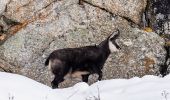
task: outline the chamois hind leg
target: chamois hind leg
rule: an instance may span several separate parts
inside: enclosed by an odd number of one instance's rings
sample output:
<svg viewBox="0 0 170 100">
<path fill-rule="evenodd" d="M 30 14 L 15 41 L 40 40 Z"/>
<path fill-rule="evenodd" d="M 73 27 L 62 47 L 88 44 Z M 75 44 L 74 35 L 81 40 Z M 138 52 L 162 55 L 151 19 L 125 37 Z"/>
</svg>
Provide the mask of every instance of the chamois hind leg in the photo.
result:
<svg viewBox="0 0 170 100">
<path fill-rule="evenodd" d="M 99 75 L 98 80 L 101 81 L 103 75 L 101 71 L 98 75 Z"/>
<path fill-rule="evenodd" d="M 65 70 L 66 72 L 65 67 L 64 63 L 60 60 L 58 59 L 53 59 L 55 60 L 51 60 L 51 65 L 50 65 L 52 72 L 55 76 L 53 81 L 51 83 L 52 88 L 55 89 L 53 88 L 58 88 L 58 84 L 64 81 L 64 75 L 66 74 Z"/>
<path fill-rule="evenodd" d="M 98 80 L 101 81 L 103 74 L 101 70 L 102 69 L 98 69 L 97 73 L 99 76 L 98 75 Z"/>
<path fill-rule="evenodd" d="M 90 74 L 86 74 L 88 75 L 82 75 L 82 81 L 88 83 L 88 78 Z"/>
</svg>

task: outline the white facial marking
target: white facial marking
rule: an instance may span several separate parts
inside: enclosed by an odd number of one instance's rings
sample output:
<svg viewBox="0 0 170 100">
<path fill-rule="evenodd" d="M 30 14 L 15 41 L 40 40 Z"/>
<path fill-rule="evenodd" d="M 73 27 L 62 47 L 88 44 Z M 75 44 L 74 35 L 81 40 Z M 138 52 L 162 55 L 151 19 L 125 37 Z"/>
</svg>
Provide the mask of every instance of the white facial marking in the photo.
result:
<svg viewBox="0 0 170 100">
<path fill-rule="evenodd" d="M 118 51 L 118 50 L 114 44 L 110 41 L 109 42 L 109 48 L 110 52 L 113 52 Z"/>
</svg>

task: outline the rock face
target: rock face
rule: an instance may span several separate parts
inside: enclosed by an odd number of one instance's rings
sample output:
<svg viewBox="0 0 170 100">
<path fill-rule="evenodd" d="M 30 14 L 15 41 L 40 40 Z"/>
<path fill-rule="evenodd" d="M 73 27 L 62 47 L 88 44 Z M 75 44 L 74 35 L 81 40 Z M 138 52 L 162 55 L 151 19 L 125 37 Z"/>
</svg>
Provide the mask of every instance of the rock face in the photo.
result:
<svg viewBox="0 0 170 100">
<path fill-rule="evenodd" d="M 152 28 L 154 31 L 165 39 L 165 48 L 167 52 L 166 56 L 166 60 L 164 64 L 163 64 L 161 69 L 161 73 L 164 74 L 170 73 L 170 65 L 169 61 L 170 57 L 169 51 L 170 53 L 170 0 L 148 0 L 147 3 L 148 1 L 147 5 L 146 10 L 144 14 L 145 15 L 144 22 L 145 22 L 144 26 Z M 168 71 L 167 69 L 168 67 Z"/>
<path fill-rule="evenodd" d="M 165 52 L 162 46 L 164 45 L 164 40 L 154 33 L 148 33 L 137 29 L 133 29 L 129 28 L 128 30 L 122 32 L 122 36 L 119 41 L 122 45 L 122 49 L 123 48 L 120 52 L 113 55 L 112 56 L 109 61 L 110 61 L 110 64 L 107 65 L 107 67 L 105 67 L 105 73 L 108 73 L 104 76 L 111 77 L 106 75 L 112 75 L 111 79 L 112 78 L 117 78 L 122 77 L 127 78 L 135 76 L 142 76 L 148 74 L 158 75 L 159 73 L 159 69 L 160 63 L 161 65 L 164 60 Z M 113 71 L 108 71 L 111 70 Z"/>
<path fill-rule="evenodd" d="M 140 17 L 135 15 L 140 14 L 138 10 L 133 10 L 138 6 L 132 5 L 126 1 L 123 2 L 127 2 L 132 9 L 131 9 L 135 14 L 133 19 L 132 15 L 126 16 L 127 12 L 123 10 L 123 14 L 119 16 L 114 16 L 110 13 L 98 7 L 85 2 L 83 5 L 79 5 L 79 0 L 59 0 L 55 1 L 49 0 L 46 3 L 46 0 L 28 0 L 27 1 L 19 0 L 15 1 L 11 0 L 11 2 L 7 6 L 7 11 L 5 15 L 17 20 L 22 23 L 22 24 L 17 27 L 12 27 L 17 29 L 16 34 L 7 40 L 4 44 L 0 46 L 0 58 L 8 64 L 15 67 L 9 71 L 15 72 L 26 76 L 48 85 L 49 85 L 53 77 L 47 67 L 44 66 L 45 60 L 50 53 L 54 50 L 62 48 L 71 47 L 77 47 L 97 44 L 109 36 L 114 30 L 118 28 L 121 33 L 120 39 L 118 41 L 122 49 L 120 52 L 114 53 L 110 56 L 105 65 L 103 70 L 104 74 L 103 79 L 118 78 L 129 78 L 135 76 L 142 76 L 148 74 L 159 75 L 159 64 L 163 63 L 165 59 L 164 40 L 154 33 L 148 33 L 141 30 L 137 28 L 132 28 L 127 20 L 120 16 L 127 17 L 135 22 L 139 21 Z M 60 86 L 65 87 L 75 84 L 75 81 L 68 80 Z M 90 82 L 94 82 L 95 76 L 90 76 Z M 122 12 L 123 8 L 122 10 L 115 12 L 117 13 Z M 143 0 L 138 4 L 143 4 Z M 137 5 L 139 1 L 135 1 Z M 143 9 L 143 7 L 139 7 L 139 9 Z M 15 68 L 19 68 L 16 72 Z M 103 8 L 107 6 L 105 4 Z M 123 3 L 122 1 L 117 2 Z"/>
<path fill-rule="evenodd" d="M 10 0 L 0 0 L 0 15 L 4 12 L 7 4 Z"/>
<path fill-rule="evenodd" d="M 148 0 L 148 4 L 146 8 L 145 14 L 146 20 L 147 23 L 146 23 L 148 27 L 151 27 L 156 33 L 161 34 L 170 34 L 170 1 L 168 0 L 155 0 L 157 1 L 153 0 Z"/>
<path fill-rule="evenodd" d="M 141 22 L 141 14 L 144 12 L 146 4 L 147 4 L 146 1 L 148 0 L 84 0 L 87 2 L 98 7 L 103 8 L 112 13 L 123 17 L 126 18 L 127 18 L 138 24 Z"/>
</svg>

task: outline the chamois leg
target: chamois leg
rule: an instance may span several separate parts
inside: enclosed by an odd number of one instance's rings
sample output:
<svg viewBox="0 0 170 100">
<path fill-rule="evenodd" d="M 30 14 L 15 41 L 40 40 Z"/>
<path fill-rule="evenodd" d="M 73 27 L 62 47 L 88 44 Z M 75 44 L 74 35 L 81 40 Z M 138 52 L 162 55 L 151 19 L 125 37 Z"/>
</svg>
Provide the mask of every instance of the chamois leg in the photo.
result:
<svg viewBox="0 0 170 100">
<path fill-rule="evenodd" d="M 55 76 L 54 80 L 51 82 L 51 85 L 53 89 L 58 88 L 59 83 L 64 81 L 63 76 L 57 77 Z"/>
<path fill-rule="evenodd" d="M 86 74 L 88 75 L 82 75 L 82 81 L 88 83 L 88 78 L 90 74 Z"/>
<path fill-rule="evenodd" d="M 103 74 L 101 70 L 99 69 L 97 74 L 99 75 L 98 78 L 99 81 L 101 81 Z"/>
<path fill-rule="evenodd" d="M 100 73 L 99 74 L 98 80 L 101 81 L 103 74 L 102 76 L 102 72 Z"/>
</svg>

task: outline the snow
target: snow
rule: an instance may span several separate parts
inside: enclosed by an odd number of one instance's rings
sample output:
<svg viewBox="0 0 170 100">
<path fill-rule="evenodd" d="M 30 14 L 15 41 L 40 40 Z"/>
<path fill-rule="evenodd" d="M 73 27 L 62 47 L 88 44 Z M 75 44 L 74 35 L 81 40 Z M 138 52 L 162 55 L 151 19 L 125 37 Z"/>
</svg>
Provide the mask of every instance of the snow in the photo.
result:
<svg viewBox="0 0 170 100">
<path fill-rule="evenodd" d="M 60 89 L 50 89 L 52 88 L 45 85 L 44 85 L 26 77 L 20 75 L 2 72 L 0 72 L 0 100 L 170 100 L 170 75 L 167 75 L 167 76 L 163 78 L 156 76 L 148 75 L 141 78 L 136 77 L 129 79 L 116 79 L 106 80 L 100 81 L 95 83 L 90 86 L 86 83 L 82 82 L 76 84 L 72 87 Z"/>
</svg>

